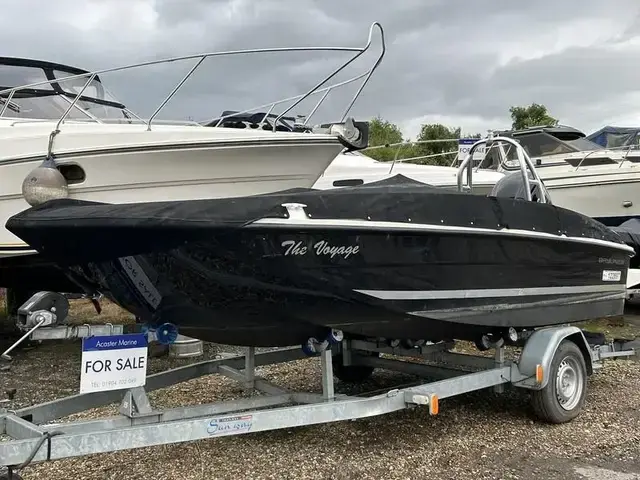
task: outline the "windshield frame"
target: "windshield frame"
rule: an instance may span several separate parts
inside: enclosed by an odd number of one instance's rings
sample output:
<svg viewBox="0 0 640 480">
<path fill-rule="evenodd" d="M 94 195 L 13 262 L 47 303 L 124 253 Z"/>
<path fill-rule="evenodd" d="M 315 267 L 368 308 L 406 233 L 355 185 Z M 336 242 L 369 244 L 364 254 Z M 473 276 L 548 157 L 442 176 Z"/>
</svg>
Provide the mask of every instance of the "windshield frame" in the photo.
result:
<svg viewBox="0 0 640 480">
<path fill-rule="evenodd" d="M 19 115 L 20 99 L 45 99 L 49 97 L 61 98 L 65 100 L 65 108 L 75 100 L 80 90 L 76 91 L 62 87 L 65 82 L 64 77 L 90 73 L 85 70 L 70 66 L 51 62 L 12 57 L 0 57 L 0 67 L 17 67 L 35 70 L 48 81 L 47 88 L 31 88 L 19 89 L 20 85 L 2 85 L 2 79 L 0 79 L 0 91 L 16 89 L 11 93 L 0 94 L 0 118 L 16 118 L 20 120 L 33 119 L 44 120 L 57 120 L 60 115 L 54 105 L 55 115 L 48 117 L 27 117 L 11 115 L 11 111 Z M 91 108 L 82 108 L 82 103 L 114 109 L 121 115 L 121 119 L 126 121 L 131 119 L 131 113 L 123 103 L 111 99 L 82 94 L 74 106 L 75 110 L 81 112 L 84 118 L 99 122 L 112 119 L 102 119 L 90 112 Z M 96 75 L 88 88 L 95 87 L 96 94 L 105 97 L 112 97 L 101 82 L 100 78 Z M 82 84 L 86 83 L 86 79 L 81 78 Z M 8 105 L 6 99 L 12 97 Z"/>
<path fill-rule="evenodd" d="M 510 136 L 519 142 L 532 160 L 541 160 L 551 156 L 565 155 L 567 156 L 582 152 L 591 152 L 603 150 L 608 150 L 602 146 L 591 141 L 584 137 L 580 137 L 570 140 L 563 140 L 559 138 L 551 133 L 544 130 L 536 130 L 538 131 L 524 132 L 519 134 L 514 131 Z M 548 153 L 538 154 L 531 154 L 526 142 L 522 142 L 525 138 L 540 142 L 543 145 L 555 145 L 555 149 L 559 148 L 562 151 L 557 151 L 547 150 Z M 506 157 L 497 163 L 505 170 L 517 170 L 519 167 L 518 160 L 509 158 L 512 149 L 506 149 Z M 580 148 L 579 144 L 588 147 L 594 148 Z M 562 161 L 569 163 L 564 157 Z M 609 161 L 605 163 L 610 163 L 611 159 L 607 157 Z M 501 156 L 497 151 L 496 155 Z"/>
</svg>

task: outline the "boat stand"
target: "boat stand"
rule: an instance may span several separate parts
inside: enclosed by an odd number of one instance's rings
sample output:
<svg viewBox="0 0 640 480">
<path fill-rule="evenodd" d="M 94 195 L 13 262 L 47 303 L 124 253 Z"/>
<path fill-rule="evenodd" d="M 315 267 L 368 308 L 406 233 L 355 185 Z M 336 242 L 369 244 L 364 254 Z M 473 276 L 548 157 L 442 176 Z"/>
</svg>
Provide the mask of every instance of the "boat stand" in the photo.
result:
<svg viewBox="0 0 640 480">
<path fill-rule="evenodd" d="M 421 406 L 432 415 L 438 414 L 440 399 L 491 387 L 500 392 L 506 384 L 531 390 L 534 409 L 543 420 L 558 423 L 569 421 L 580 413 L 586 394 L 586 377 L 594 372 L 606 358 L 638 358 L 639 341 L 588 342 L 586 334 L 576 327 L 565 326 L 536 330 L 526 341 L 517 361 L 505 360 L 505 346 L 497 347 L 493 358 L 452 352 L 453 341 L 404 348 L 380 342 L 344 339 L 334 350 L 328 349 L 320 353 L 322 376 L 322 394 L 290 392 L 256 375 L 255 367 L 299 360 L 307 357 L 301 348 L 280 349 L 256 354 L 252 347 L 242 355 L 200 362 L 148 376 L 145 387 L 75 395 L 11 412 L 0 412 L 0 435 L 10 436 L 10 440 L 0 442 L 0 465 L 9 468 L 4 478 L 20 478 L 17 472 L 30 463 L 210 438 L 370 417 Z M 210 374 L 220 374 L 237 381 L 247 390 L 259 391 L 262 395 L 232 401 L 167 409 L 154 409 L 146 393 Z M 433 380 L 362 396 L 337 395 L 334 391 L 334 376 L 355 382 L 364 380 L 377 367 Z M 61 423 L 51 423 L 73 413 L 120 402 L 120 414 L 114 417 Z M 382 355 L 413 357 L 417 362 L 393 359 Z M 572 408 L 567 408 L 568 401 L 577 398 Z"/>
</svg>

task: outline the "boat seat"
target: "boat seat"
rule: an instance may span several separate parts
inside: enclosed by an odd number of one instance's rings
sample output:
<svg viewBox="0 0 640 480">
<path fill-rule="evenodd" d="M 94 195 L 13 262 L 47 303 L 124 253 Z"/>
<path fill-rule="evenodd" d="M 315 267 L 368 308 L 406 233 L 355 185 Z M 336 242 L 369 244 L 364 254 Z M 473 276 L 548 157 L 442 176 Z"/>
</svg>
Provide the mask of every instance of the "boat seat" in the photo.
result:
<svg viewBox="0 0 640 480">
<path fill-rule="evenodd" d="M 495 183 L 491 191 L 487 196 L 492 197 L 518 199 L 524 200 L 526 198 L 524 181 L 521 172 L 513 172 L 506 175 Z M 553 204 L 552 200 L 545 188 L 542 192 L 538 185 L 530 185 L 532 200 L 537 201 L 541 194 L 545 197 L 547 204 Z M 528 173 L 530 179 L 533 179 L 532 175 Z"/>
</svg>

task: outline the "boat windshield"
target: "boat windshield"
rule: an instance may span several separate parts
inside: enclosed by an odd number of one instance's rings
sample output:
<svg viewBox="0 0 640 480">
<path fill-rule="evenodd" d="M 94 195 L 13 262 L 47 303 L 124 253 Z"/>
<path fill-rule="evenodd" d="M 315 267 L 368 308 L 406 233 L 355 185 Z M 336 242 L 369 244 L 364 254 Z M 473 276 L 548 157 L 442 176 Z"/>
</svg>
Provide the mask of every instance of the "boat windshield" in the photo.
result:
<svg viewBox="0 0 640 480">
<path fill-rule="evenodd" d="M 603 147 L 588 140 L 583 137 L 571 137 L 566 139 L 562 139 L 555 135 L 545 132 L 537 132 L 516 137 L 518 141 L 523 147 L 529 156 L 532 158 L 542 157 L 552 155 L 572 153 L 582 151 L 598 150 L 603 149 Z"/>
<path fill-rule="evenodd" d="M 563 133 L 553 134 L 542 131 L 518 135 L 513 136 L 522 146 L 531 159 L 535 159 L 555 155 L 589 151 L 604 150 L 604 147 L 588 140 L 582 136 L 571 134 L 562 139 Z M 508 168 L 517 168 L 518 164 L 517 155 L 514 148 L 508 149 L 505 165 Z"/>
<path fill-rule="evenodd" d="M 7 90 L 20 86 L 49 81 L 52 83 L 38 85 L 32 88 L 16 90 L 7 104 L 10 92 L 0 93 L 0 111 L 4 108 L 3 117 L 31 119 L 58 120 L 64 113 L 88 80 L 88 76 L 55 82 L 57 79 L 85 73 L 83 70 L 45 62 L 0 57 L 0 91 Z M 68 118 L 77 120 L 126 121 L 130 118 L 125 106 L 119 102 L 106 90 L 97 76 L 86 89 L 74 107 L 69 113 Z"/>
</svg>

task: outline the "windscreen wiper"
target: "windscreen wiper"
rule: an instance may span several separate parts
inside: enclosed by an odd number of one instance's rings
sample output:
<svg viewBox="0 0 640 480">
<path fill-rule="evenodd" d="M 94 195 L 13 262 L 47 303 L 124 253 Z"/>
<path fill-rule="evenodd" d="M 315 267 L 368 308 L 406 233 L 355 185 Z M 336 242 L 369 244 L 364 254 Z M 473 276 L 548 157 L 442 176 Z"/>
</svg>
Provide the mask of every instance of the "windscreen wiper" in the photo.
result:
<svg viewBox="0 0 640 480">
<path fill-rule="evenodd" d="M 19 114 L 21 111 L 20 105 L 19 105 L 12 101 L 9 101 L 7 105 L 7 100 L 1 97 L 0 98 L 0 104 L 3 108 L 1 109 L 0 110 L 4 110 L 4 109 L 5 104 L 7 108 L 15 113 Z"/>
</svg>

